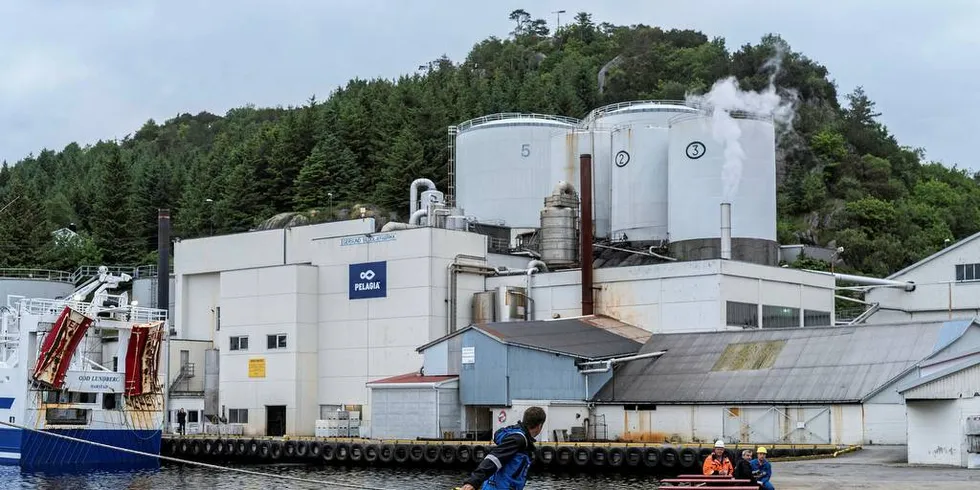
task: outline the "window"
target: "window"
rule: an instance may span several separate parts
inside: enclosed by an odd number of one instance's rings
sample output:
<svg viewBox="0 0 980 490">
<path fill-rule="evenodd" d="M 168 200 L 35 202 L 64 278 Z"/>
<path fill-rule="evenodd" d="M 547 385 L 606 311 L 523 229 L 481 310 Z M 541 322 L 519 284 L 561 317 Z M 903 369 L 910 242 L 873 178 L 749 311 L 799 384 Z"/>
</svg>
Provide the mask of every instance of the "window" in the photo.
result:
<svg viewBox="0 0 980 490">
<path fill-rule="evenodd" d="M 121 394 L 103 393 L 102 398 L 103 404 L 103 409 L 108 410 L 118 410 L 122 408 Z"/>
<path fill-rule="evenodd" d="M 248 424 L 248 409 L 228 409 L 228 423 L 239 424 Z"/>
<path fill-rule="evenodd" d="M 229 337 L 230 343 L 230 351 L 244 350 L 248 350 L 248 336 L 233 336 Z"/>
<path fill-rule="evenodd" d="M 45 414 L 46 420 L 46 424 L 51 425 L 84 425 L 88 423 L 88 418 L 89 410 L 85 409 L 65 408 L 47 408 Z"/>
<path fill-rule="evenodd" d="M 728 301 L 726 302 L 727 314 L 727 326 L 735 326 L 758 328 L 758 305 L 747 303 Z"/>
<path fill-rule="evenodd" d="M 980 280 L 980 264 L 974 263 L 976 264 L 959 264 L 955 266 L 956 281 L 975 281 Z"/>
<path fill-rule="evenodd" d="M 198 423 L 199 421 L 199 411 L 195 410 L 189 410 L 191 411 L 187 411 L 187 423 Z"/>
<path fill-rule="evenodd" d="M 279 349 L 286 348 L 286 334 L 273 334 L 267 336 L 267 349 Z"/>
<path fill-rule="evenodd" d="M 119 372 L 118 371 L 118 356 L 113 356 L 113 371 Z"/>
<path fill-rule="evenodd" d="M 831 326 L 831 316 L 829 312 L 810 310 L 804 310 L 804 327 Z"/>
<path fill-rule="evenodd" d="M 800 327 L 799 316 L 800 310 L 796 308 L 768 305 L 763 305 L 763 328 L 779 328 Z"/>
</svg>

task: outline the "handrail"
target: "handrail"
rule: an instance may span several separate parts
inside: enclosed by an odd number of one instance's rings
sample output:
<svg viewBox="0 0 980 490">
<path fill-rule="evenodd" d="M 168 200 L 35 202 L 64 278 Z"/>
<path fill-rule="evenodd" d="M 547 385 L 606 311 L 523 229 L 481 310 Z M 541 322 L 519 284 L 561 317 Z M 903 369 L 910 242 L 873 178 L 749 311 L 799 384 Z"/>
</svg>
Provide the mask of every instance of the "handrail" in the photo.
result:
<svg viewBox="0 0 980 490">
<path fill-rule="evenodd" d="M 607 113 L 639 105 L 662 105 L 685 106 L 696 109 L 692 103 L 680 100 L 634 100 L 609 104 L 592 110 L 580 121 L 584 124 L 590 123 Z"/>
<path fill-rule="evenodd" d="M 564 116 L 533 113 L 496 113 L 475 118 L 461 123 L 456 126 L 458 134 L 479 125 L 494 121 L 498 121 L 507 119 L 530 120 L 540 120 L 564 123 L 575 126 L 579 124 L 580 120 L 570 117 Z"/>
</svg>

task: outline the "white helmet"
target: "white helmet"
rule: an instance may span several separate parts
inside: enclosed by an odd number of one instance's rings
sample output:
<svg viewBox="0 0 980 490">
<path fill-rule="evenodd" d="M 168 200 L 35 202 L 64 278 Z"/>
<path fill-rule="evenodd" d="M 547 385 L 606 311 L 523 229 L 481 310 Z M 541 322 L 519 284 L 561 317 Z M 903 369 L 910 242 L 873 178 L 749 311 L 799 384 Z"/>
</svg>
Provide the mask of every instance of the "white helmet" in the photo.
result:
<svg viewBox="0 0 980 490">
<path fill-rule="evenodd" d="M 714 445 L 715 448 L 725 448 L 725 444 L 723 440 L 717 440 Z"/>
</svg>

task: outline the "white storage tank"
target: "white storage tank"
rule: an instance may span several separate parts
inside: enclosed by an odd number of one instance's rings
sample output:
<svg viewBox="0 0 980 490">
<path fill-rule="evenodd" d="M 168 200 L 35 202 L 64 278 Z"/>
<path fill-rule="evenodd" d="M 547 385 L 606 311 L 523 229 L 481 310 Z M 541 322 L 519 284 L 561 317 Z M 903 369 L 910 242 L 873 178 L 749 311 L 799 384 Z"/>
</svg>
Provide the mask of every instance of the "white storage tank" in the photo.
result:
<svg viewBox="0 0 980 490">
<path fill-rule="evenodd" d="M 775 136 L 774 124 L 769 116 L 735 115 L 734 122 L 740 133 L 737 142 L 744 154 L 739 175 L 726 175 L 726 146 L 714 137 L 715 121 L 709 116 L 679 116 L 671 121 L 668 178 L 670 253 L 683 260 L 701 260 L 721 257 L 721 203 L 731 203 L 731 259 L 773 265 L 778 263 L 776 191 Z"/>
<path fill-rule="evenodd" d="M 554 134 L 563 134 L 575 128 L 578 120 L 559 116 L 513 113 L 490 115 L 462 123 L 457 128 L 455 144 L 455 187 L 457 207 L 464 209 L 467 215 L 483 223 L 502 223 L 508 227 L 536 229 L 539 225 L 540 201 L 551 192 L 553 185 L 551 171 L 551 141 Z"/>
<path fill-rule="evenodd" d="M 594 234 L 595 238 L 609 238 L 611 229 L 612 190 L 610 169 L 612 165 L 610 132 L 606 130 L 583 130 L 579 129 L 562 134 L 557 134 L 552 137 L 551 156 L 551 181 L 553 185 L 563 181 L 571 184 L 578 192 L 581 188 L 580 175 L 580 155 L 586 153 L 592 155 L 593 194 L 592 199 Z"/>
<path fill-rule="evenodd" d="M 615 241 L 648 242 L 662 242 L 668 238 L 667 180 L 667 169 L 669 138 L 668 131 L 670 118 L 680 114 L 697 113 L 697 109 L 685 105 L 679 101 L 632 101 L 605 106 L 592 111 L 584 121 L 584 125 L 594 130 L 610 131 L 609 168 L 610 178 L 610 237 Z"/>
</svg>

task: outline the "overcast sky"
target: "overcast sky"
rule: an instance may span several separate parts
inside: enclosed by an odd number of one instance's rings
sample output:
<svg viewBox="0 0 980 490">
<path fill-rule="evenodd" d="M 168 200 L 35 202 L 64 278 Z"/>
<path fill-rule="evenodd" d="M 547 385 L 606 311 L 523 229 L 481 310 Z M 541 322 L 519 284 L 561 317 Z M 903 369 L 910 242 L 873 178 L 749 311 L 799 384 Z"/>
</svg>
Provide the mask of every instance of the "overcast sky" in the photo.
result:
<svg viewBox="0 0 980 490">
<path fill-rule="evenodd" d="M 980 160 L 966 143 L 976 138 L 970 115 L 980 110 L 980 0 L 843 0 L 619 0 L 607 2 L 576 0 L 471 1 L 457 0 L 115 0 L 0 0 L 0 160 L 15 161 L 44 147 L 59 150 L 72 140 L 84 144 L 131 134 L 150 118 L 161 121 L 183 112 L 209 111 L 218 114 L 250 102 L 258 106 L 299 105 L 315 92 L 321 99 L 351 78 L 396 77 L 444 54 L 459 62 L 474 43 L 492 34 L 504 37 L 513 28 L 507 14 L 519 7 L 554 24 L 554 10 L 564 9 L 563 24 L 577 11 L 589 11 L 595 21 L 699 29 L 711 37 L 724 36 L 731 51 L 770 32 L 780 33 L 792 48 L 827 66 L 842 96 L 860 84 L 878 105 L 881 118 L 902 144 L 926 148 L 928 158 L 980 170 Z"/>
</svg>

